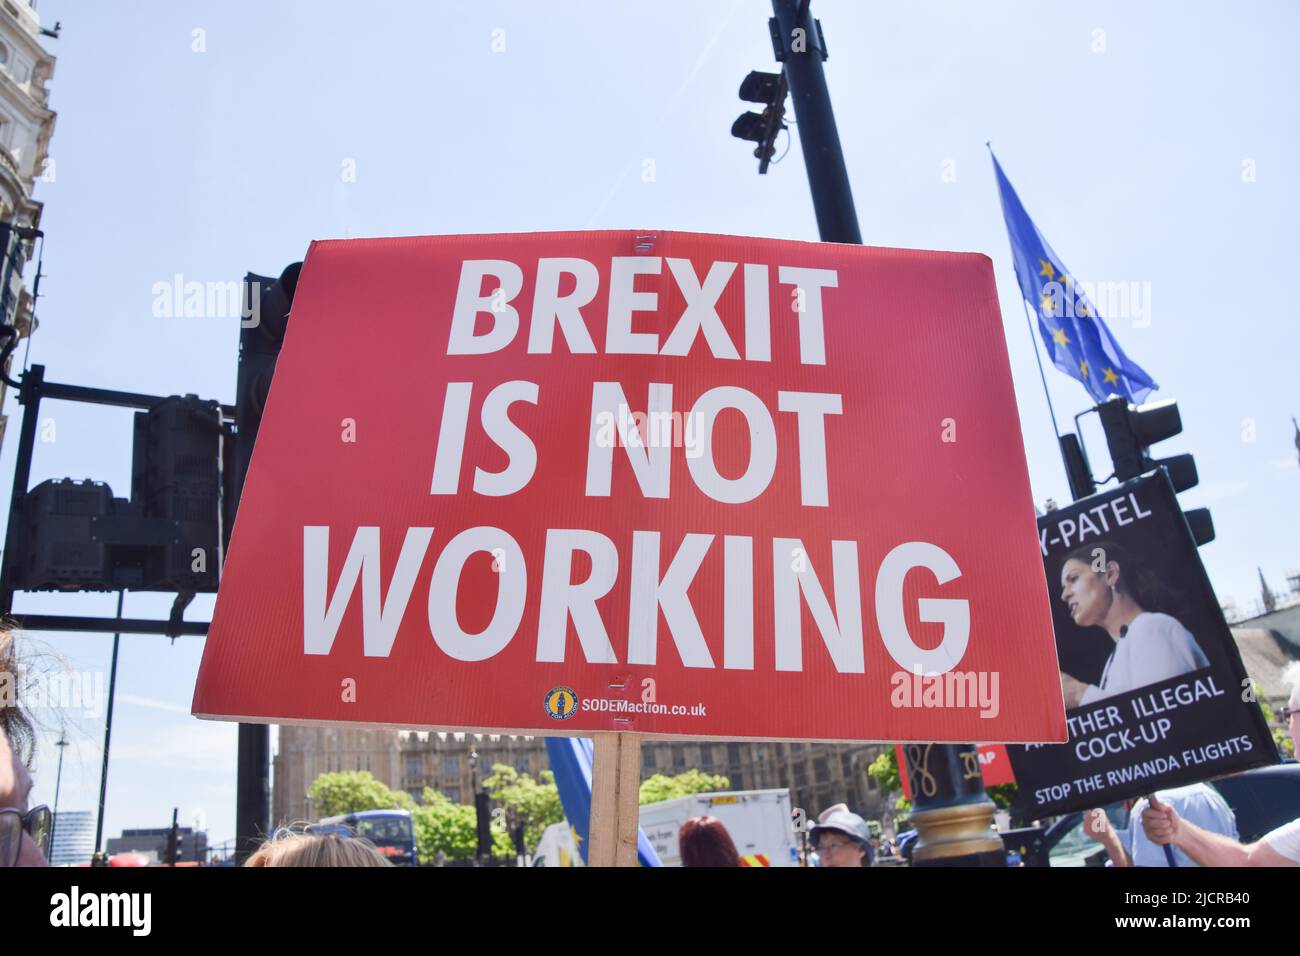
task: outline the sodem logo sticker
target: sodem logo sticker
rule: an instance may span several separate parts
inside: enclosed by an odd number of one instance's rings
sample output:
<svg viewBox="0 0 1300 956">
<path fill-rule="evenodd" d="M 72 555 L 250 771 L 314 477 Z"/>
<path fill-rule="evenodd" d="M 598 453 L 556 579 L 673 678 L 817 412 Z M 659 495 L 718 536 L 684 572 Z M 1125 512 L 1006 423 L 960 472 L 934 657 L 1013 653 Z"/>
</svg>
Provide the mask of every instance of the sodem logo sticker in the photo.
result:
<svg viewBox="0 0 1300 956">
<path fill-rule="evenodd" d="M 578 707 L 578 697 L 572 689 L 566 686 L 556 686 L 549 691 L 544 700 L 544 706 L 547 714 L 554 719 L 561 720 L 567 719 L 575 714 Z"/>
</svg>

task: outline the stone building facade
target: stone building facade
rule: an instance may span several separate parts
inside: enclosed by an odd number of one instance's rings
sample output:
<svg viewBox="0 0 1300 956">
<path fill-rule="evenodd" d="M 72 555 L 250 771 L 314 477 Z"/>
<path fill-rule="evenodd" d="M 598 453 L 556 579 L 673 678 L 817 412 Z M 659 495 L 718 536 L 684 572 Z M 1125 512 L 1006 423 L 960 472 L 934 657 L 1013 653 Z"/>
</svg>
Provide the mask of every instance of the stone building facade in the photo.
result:
<svg viewBox="0 0 1300 956">
<path fill-rule="evenodd" d="M 38 179 L 53 182 L 55 171 L 47 152 L 57 116 L 49 109 L 47 83 L 53 74 L 55 59 L 42 45 L 41 36 L 57 36 L 56 31 L 42 29 L 33 0 L 0 0 L 0 328 L 4 333 L 0 346 L 13 345 L 31 333 L 34 300 L 24 280 L 24 267 L 35 251 L 43 206 L 32 197 Z M 5 384 L 0 381 L 0 404 L 4 401 Z M 3 439 L 4 418 L 0 416 L 0 443 Z M 11 355 L 3 359 L 8 372 Z"/>
<path fill-rule="evenodd" d="M 279 742 L 274 762 L 272 812 L 275 826 L 318 818 L 308 795 L 312 781 L 323 772 L 368 771 L 384 784 L 419 799 L 425 787 L 435 788 L 456 802 L 472 804 L 477 782 L 499 762 L 536 777 L 549 766 L 543 738 L 522 736 L 447 734 L 343 728 L 279 727 Z M 810 818 L 833 804 L 844 802 L 868 819 L 885 819 L 893 800 L 886 800 L 865 772 L 883 745 L 745 743 L 704 741 L 645 741 L 642 746 L 642 780 L 656 773 L 674 775 L 692 768 L 729 778 L 732 790 L 790 788 L 793 807 L 802 807 Z"/>
<path fill-rule="evenodd" d="M 425 787 L 432 787 L 456 802 L 472 804 L 477 781 L 499 762 L 536 777 L 547 765 L 544 743 L 541 738 L 501 735 L 442 734 L 375 729 L 282 726 L 278 730 L 278 747 L 273 760 L 272 815 L 274 826 L 319 819 L 309 797 L 310 785 L 322 773 L 346 771 L 367 771 L 391 789 L 404 791 L 419 800 Z"/>
</svg>

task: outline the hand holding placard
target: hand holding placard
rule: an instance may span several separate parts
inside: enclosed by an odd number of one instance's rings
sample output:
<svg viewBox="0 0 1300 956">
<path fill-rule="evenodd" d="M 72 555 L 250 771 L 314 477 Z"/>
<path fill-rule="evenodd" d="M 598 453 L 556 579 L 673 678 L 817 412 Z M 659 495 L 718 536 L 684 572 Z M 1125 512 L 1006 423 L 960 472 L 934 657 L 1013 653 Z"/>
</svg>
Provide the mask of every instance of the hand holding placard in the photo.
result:
<svg viewBox="0 0 1300 956">
<path fill-rule="evenodd" d="M 1148 839 L 1159 845 L 1166 845 L 1174 843 L 1178 837 L 1180 818 L 1172 806 L 1160 802 L 1154 793 L 1148 797 L 1148 806 L 1142 811 L 1141 822 Z"/>
</svg>

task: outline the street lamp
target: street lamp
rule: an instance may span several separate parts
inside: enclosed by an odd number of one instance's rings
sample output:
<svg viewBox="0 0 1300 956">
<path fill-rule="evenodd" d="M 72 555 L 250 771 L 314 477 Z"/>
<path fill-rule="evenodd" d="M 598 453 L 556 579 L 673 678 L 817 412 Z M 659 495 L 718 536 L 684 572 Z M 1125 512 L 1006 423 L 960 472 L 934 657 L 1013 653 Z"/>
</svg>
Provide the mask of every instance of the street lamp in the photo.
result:
<svg viewBox="0 0 1300 956">
<path fill-rule="evenodd" d="M 471 771 L 471 779 L 476 815 L 476 864 L 483 866 L 486 858 L 490 858 L 492 839 L 490 828 L 490 811 L 488 795 L 480 790 L 478 771 L 478 755 L 476 749 L 471 749 L 469 756 Z"/>
<path fill-rule="evenodd" d="M 51 822 L 50 847 L 52 854 L 54 845 L 54 838 L 57 827 L 59 798 L 61 782 L 61 776 L 64 753 L 64 749 L 69 745 L 65 731 L 61 731 L 60 739 L 55 743 L 59 750 L 59 757 L 56 775 L 56 789 Z"/>
</svg>

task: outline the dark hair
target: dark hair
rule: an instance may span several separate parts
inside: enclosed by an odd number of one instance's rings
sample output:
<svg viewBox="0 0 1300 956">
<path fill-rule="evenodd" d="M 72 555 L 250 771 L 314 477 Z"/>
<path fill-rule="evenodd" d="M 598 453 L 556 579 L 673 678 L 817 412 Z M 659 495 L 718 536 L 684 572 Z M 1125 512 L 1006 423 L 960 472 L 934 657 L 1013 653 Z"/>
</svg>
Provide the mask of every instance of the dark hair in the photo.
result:
<svg viewBox="0 0 1300 956">
<path fill-rule="evenodd" d="M 711 815 L 688 819 L 680 828 L 678 840 L 683 867 L 741 867 L 741 860 L 733 841 L 721 821 Z"/>
<path fill-rule="evenodd" d="M 7 738 L 13 750 L 24 765 L 30 766 L 35 747 L 35 735 L 32 723 L 22 709 L 18 697 L 21 680 L 13 629 L 0 623 L 0 685 L 4 686 L 6 692 L 0 695 L 0 730 Z"/>
<path fill-rule="evenodd" d="M 1075 559 L 1091 568 L 1098 550 L 1102 552 L 1100 556 L 1108 566 L 1113 560 L 1119 567 L 1119 576 L 1116 587 L 1133 598 L 1144 610 L 1168 613 L 1178 605 L 1177 594 L 1166 586 L 1150 568 L 1138 563 L 1128 550 L 1110 540 L 1099 540 L 1078 547 L 1066 555 L 1061 565 Z"/>
</svg>

